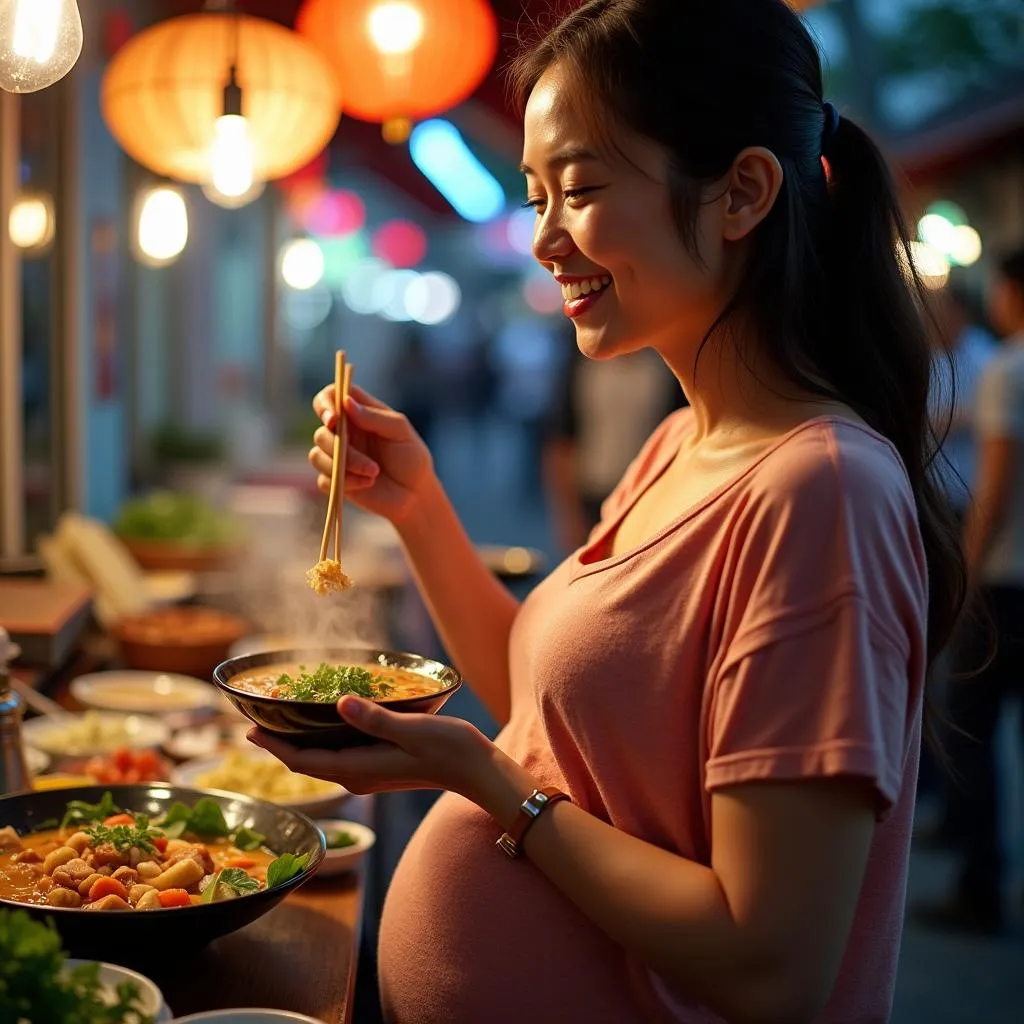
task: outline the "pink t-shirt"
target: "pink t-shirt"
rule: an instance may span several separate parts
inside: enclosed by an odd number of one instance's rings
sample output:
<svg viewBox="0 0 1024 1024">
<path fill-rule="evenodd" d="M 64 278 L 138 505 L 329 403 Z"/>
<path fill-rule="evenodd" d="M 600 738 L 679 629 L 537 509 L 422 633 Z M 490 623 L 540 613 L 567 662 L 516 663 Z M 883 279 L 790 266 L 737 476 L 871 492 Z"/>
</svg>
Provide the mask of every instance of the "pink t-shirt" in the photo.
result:
<svg viewBox="0 0 1024 1024">
<path fill-rule="evenodd" d="M 636 549 L 607 558 L 608 542 L 626 511 L 672 460 L 693 420 L 685 409 L 660 426 L 608 501 L 590 541 L 539 585 L 521 607 L 510 638 L 512 712 L 497 743 L 545 784 L 562 786 L 579 806 L 615 827 L 706 866 L 711 858 L 710 799 L 715 788 L 751 780 L 851 775 L 870 779 L 878 794 L 879 819 L 851 936 L 823 1022 L 886 1021 L 890 1012 L 899 950 L 920 739 L 927 594 L 925 559 L 911 490 L 901 460 L 887 440 L 854 422 L 826 417 L 811 421 L 786 434 L 751 466 Z M 596 927 L 527 860 L 511 861 L 493 846 L 500 830 L 487 814 L 458 795 L 443 795 L 409 843 L 390 887 L 381 926 L 379 969 L 385 1013 L 395 1024 L 535 1024 L 718 1021 L 715 1015 L 675 994 Z"/>
</svg>

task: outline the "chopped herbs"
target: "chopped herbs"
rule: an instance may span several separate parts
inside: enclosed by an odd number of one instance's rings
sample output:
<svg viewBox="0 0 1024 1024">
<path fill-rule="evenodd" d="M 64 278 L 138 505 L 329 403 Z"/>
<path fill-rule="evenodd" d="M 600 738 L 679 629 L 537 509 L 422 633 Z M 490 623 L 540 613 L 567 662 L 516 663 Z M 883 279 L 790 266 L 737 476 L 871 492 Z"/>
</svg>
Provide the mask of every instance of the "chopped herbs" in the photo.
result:
<svg viewBox="0 0 1024 1024">
<path fill-rule="evenodd" d="M 162 830 L 149 828 L 148 819 L 141 815 L 136 818 L 134 826 L 123 824 L 111 826 L 100 824 L 89 827 L 84 830 L 90 839 L 90 845 L 97 846 L 108 844 L 120 852 L 136 847 L 150 853 L 156 852 L 155 839 L 163 835 Z"/>
<path fill-rule="evenodd" d="M 300 674 L 296 677 L 283 673 L 277 680 L 275 696 L 293 700 L 333 703 L 348 694 L 371 699 L 387 696 L 393 691 L 394 687 L 380 680 L 365 668 L 354 666 L 332 666 L 322 662 L 312 673 L 306 671 L 305 666 L 300 666 Z"/>
<path fill-rule="evenodd" d="M 277 857 L 268 867 L 266 881 L 268 890 L 289 881 L 301 873 L 305 868 L 309 860 L 309 854 L 296 855 L 289 853 L 284 853 Z"/>
<path fill-rule="evenodd" d="M 114 803 L 111 791 L 106 791 L 98 804 L 93 805 L 81 800 L 73 800 L 67 804 L 65 814 L 61 822 L 61 828 L 66 828 L 70 825 L 84 824 L 90 822 L 99 822 L 121 811 Z"/>
</svg>

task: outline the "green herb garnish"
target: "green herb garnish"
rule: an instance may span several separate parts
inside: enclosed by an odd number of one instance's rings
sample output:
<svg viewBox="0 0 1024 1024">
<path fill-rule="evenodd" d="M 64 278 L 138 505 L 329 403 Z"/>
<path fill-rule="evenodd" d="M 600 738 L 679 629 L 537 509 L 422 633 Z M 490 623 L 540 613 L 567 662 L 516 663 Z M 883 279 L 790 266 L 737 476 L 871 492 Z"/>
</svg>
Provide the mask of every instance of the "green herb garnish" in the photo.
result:
<svg viewBox="0 0 1024 1024">
<path fill-rule="evenodd" d="M 296 677 L 286 674 L 281 675 L 276 682 L 281 697 L 294 700 L 332 703 L 349 694 L 371 699 L 387 696 L 395 689 L 392 685 L 381 681 L 365 668 L 354 666 L 332 666 L 322 662 L 312 673 L 306 671 L 305 666 L 299 666 L 300 674 Z"/>
<path fill-rule="evenodd" d="M 111 792 L 105 791 L 98 804 L 93 805 L 81 800 L 75 800 L 68 802 L 65 814 L 59 826 L 63 829 L 70 825 L 101 821 L 121 811 L 115 804 Z"/>
<path fill-rule="evenodd" d="M 259 849 L 266 840 L 266 836 L 247 827 L 243 826 L 237 830 L 234 836 L 233 841 L 234 846 L 241 851 L 247 852 Z"/>
<path fill-rule="evenodd" d="M 341 849 L 357 844 L 358 841 L 351 833 L 341 830 L 327 835 L 327 849 Z"/>
<path fill-rule="evenodd" d="M 298 855 L 284 853 L 271 862 L 267 871 L 267 888 L 271 889 L 289 881 L 301 873 L 307 865 L 309 860 L 309 853 Z"/>
<path fill-rule="evenodd" d="M 42 923 L 34 920 L 24 911 L 0 910 L 0 1021 L 59 1022 L 63 1024 L 154 1024 L 154 1019 L 142 1012 L 141 993 L 136 983 L 122 982 L 115 990 L 113 1003 L 107 1002 L 99 980 L 100 963 L 90 962 L 67 971 L 60 938 L 52 922 Z"/>
<path fill-rule="evenodd" d="M 105 844 L 109 844 L 120 853 L 134 846 L 149 853 L 156 853 L 155 839 L 163 835 L 161 830 L 149 828 L 148 819 L 139 815 L 134 826 L 124 825 L 107 826 L 99 823 L 84 830 L 89 837 L 91 846 L 95 847 Z"/>
<path fill-rule="evenodd" d="M 186 832 L 205 838 L 227 837 L 230 831 L 220 806 L 211 798 L 203 797 L 191 808 L 180 802 L 173 803 L 160 822 L 160 829 L 170 838 L 178 838 Z"/>
</svg>

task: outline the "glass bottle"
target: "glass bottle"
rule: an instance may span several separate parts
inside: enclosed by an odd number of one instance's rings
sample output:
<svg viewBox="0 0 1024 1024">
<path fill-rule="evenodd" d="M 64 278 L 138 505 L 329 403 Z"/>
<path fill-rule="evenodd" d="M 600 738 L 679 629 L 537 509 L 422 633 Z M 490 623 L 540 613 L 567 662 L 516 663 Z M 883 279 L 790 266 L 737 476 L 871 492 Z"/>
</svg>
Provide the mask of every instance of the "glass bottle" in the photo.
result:
<svg viewBox="0 0 1024 1024">
<path fill-rule="evenodd" d="M 10 670 L 9 663 L 20 654 L 19 648 L 11 642 L 6 631 L 0 626 L 0 796 L 31 790 L 32 784 L 25 757 L 21 729 L 23 703 L 20 697 L 9 685 Z"/>
</svg>

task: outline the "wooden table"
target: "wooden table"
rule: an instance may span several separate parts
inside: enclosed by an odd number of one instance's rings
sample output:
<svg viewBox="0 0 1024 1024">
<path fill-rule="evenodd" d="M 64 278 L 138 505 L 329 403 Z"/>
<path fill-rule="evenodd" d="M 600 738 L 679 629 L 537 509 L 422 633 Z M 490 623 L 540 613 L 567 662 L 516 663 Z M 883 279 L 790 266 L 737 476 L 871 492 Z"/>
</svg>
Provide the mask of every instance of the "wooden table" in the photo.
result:
<svg viewBox="0 0 1024 1024">
<path fill-rule="evenodd" d="M 315 878 L 251 925 L 217 940 L 194 956 L 188 951 L 163 950 L 163 966 L 139 965 L 140 969 L 159 986 L 176 1017 L 205 1010 L 250 1007 L 285 1009 L 309 1015 L 330 1024 L 349 1024 L 352 1020 L 354 990 L 363 917 L 366 861 L 360 872 L 319 880 Z M 54 674 L 22 669 L 15 672 L 22 681 L 48 694 L 67 708 L 78 709 L 68 690 L 72 677 L 102 667 L 94 649 Z M 373 797 L 349 797 L 335 815 L 373 826 Z"/>
</svg>

